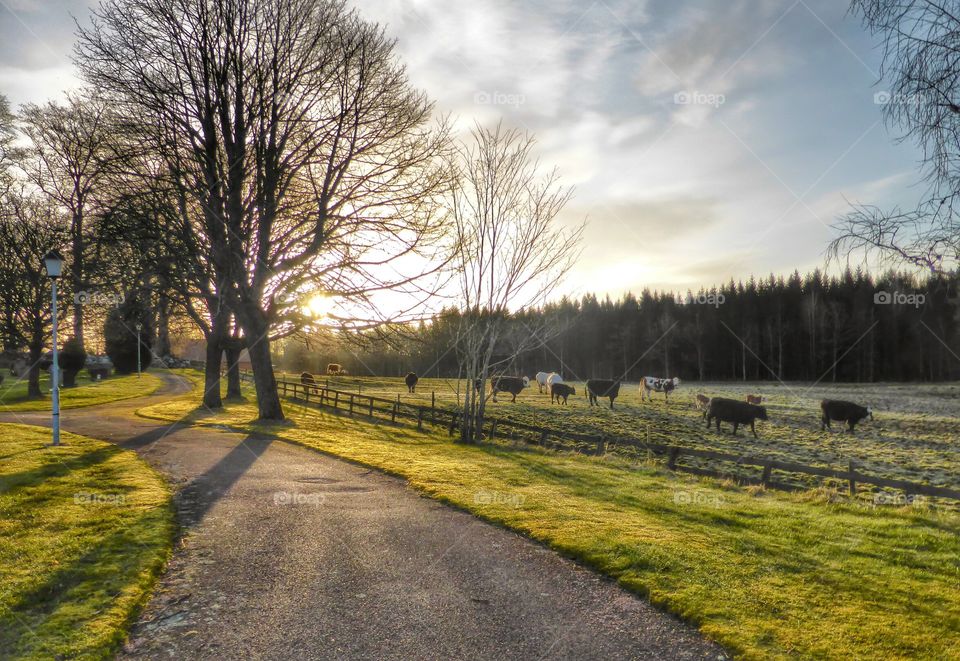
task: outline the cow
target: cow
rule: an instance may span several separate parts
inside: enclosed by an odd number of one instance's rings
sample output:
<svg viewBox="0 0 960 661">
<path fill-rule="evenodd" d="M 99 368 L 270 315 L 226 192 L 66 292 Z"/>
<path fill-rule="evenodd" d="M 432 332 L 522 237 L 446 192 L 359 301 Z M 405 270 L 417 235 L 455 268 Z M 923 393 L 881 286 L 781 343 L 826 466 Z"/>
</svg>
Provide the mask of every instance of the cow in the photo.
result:
<svg viewBox="0 0 960 661">
<path fill-rule="evenodd" d="M 412 394 L 415 393 L 415 387 L 418 382 L 419 378 L 417 374 L 413 372 L 409 372 L 405 375 L 404 380 L 405 384 L 408 388 L 408 392 Z"/>
<path fill-rule="evenodd" d="M 702 411 L 705 417 L 708 408 L 711 400 L 711 398 L 701 393 L 697 393 L 695 397 L 695 408 L 700 411 Z"/>
<path fill-rule="evenodd" d="M 575 395 L 576 393 L 575 388 L 559 381 L 550 385 L 551 404 L 553 404 L 556 397 L 556 403 L 560 403 L 561 397 L 565 406 L 567 403 L 567 398 L 571 395 Z"/>
<path fill-rule="evenodd" d="M 831 427 L 830 420 L 837 421 L 847 422 L 849 432 L 853 433 L 856 424 L 868 417 L 872 422 L 873 418 L 872 410 L 868 407 L 864 407 L 852 402 L 839 400 L 825 400 L 821 400 L 821 431 Z"/>
<path fill-rule="evenodd" d="M 516 396 L 521 393 L 524 388 L 528 387 L 530 381 L 528 377 L 502 376 L 491 378 L 491 390 L 493 401 L 497 401 L 496 396 L 498 392 L 509 392 L 512 396 L 512 402 L 516 402 Z"/>
<path fill-rule="evenodd" d="M 720 421 L 733 423 L 733 434 L 737 435 L 739 425 L 749 424 L 755 438 L 758 438 L 755 427 L 755 419 L 768 420 L 766 408 L 740 401 L 723 398 L 712 398 L 706 416 L 706 426 L 709 430 L 712 421 L 716 419 L 716 430 L 720 432 Z"/>
<path fill-rule="evenodd" d="M 559 383 L 564 383 L 564 381 L 560 374 L 554 372 L 549 374 L 547 378 L 547 382 L 548 392 L 550 387 L 554 384 Z"/>
<path fill-rule="evenodd" d="M 646 398 L 652 401 L 652 391 L 665 393 L 665 401 L 667 401 L 670 392 L 677 388 L 680 384 L 680 378 L 667 379 L 644 376 L 641 380 L 640 385 L 641 402 Z"/>
<path fill-rule="evenodd" d="M 614 408 L 614 401 L 618 396 L 621 383 L 619 380 L 597 379 L 590 379 L 585 383 L 589 399 L 590 406 L 599 405 L 598 400 L 599 397 L 609 397 L 610 401 L 610 409 Z"/>
<path fill-rule="evenodd" d="M 342 369 L 342 365 L 334 363 L 327 364 L 326 373 L 327 375 L 332 376 L 345 375 L 346 371 Z"/>
<path fill-rule="evenodd" d="M 311 373 L 307 372 L 301 372 L 300 379 L 301 383 L 304 387 L 305 391 L 309 392 L 311 389 L 313 392 L 317 392 L 317 382 L 315 378 Z"/>
<path fill-rule="evenodd" d="M 544 372 L 540 372 L 536 373 L 535 378 L 538 384 L 538 388 L 541 395 L 544 391 L 544 389 L 547 385 L 547 379 L 551 374 Z"/>
<path fill-rule="evenodd" d="M 762 395 L 755 395 L 747 394 L 745 400 L 746 402 L 755 405 L 760 405 L 764 399 Z"/>
</svg>

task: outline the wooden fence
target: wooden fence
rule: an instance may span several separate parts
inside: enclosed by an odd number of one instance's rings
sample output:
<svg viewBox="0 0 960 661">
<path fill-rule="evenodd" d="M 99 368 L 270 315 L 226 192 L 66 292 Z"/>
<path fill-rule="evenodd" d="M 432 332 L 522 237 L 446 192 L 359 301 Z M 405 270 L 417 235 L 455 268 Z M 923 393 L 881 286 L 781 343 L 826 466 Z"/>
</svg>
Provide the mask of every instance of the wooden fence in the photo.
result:
<svg viewBox="0 0 960 661">
<path fill-rule="evenodd" d="M 772 479 L 774 471 L 835 479 L 846 483 L 851 496 L 856 495 L 858 483 L 901 490 L 907 494 L 960 500 L 960 490 L 859 473 L 853 461 L 849 461 L 845 470 L 826 467 L 817 467 L 752 455 L 739 455 L 718 451 L 670 445 L 600 434 L 581 434 L 527 424 L 500 418 L 490 418 L 485 421 L 484 432 L 488 441 L 498 437 L 518 439 L 550 449 L 571 450 L 597 456 L 623 448 L 629 448 L 666 457 L 666 466 L 671 470 L 719 478 L 732 478 L 741 483 L 762 485 L 767 488 L 794 491 L 805 487 Z M 373 419 L 389 419 L 391 423 L 409 421 L 422 431 L 424 423 L 444 427 L 451 435 L 458 429 L 461 413 L 458 409 L 437 407 L 434 398 L 429 406 L 400 401 L 400 393 L 393 399 L 334 389 L 319 383 L 313 386 L 282 379 L 277 381 L 280 394 L 312 406 L 331 408 L 351 416 L 360 415 Z M 759 470 L 759 476 L 747 476 L 732 471 L 694 466 L 678 463 L 681 456 L 731 463 L 738 467 L 752 467 Z M 252 381 L 252 373 L 240 371 L 241 380 Z"/>
</svg>

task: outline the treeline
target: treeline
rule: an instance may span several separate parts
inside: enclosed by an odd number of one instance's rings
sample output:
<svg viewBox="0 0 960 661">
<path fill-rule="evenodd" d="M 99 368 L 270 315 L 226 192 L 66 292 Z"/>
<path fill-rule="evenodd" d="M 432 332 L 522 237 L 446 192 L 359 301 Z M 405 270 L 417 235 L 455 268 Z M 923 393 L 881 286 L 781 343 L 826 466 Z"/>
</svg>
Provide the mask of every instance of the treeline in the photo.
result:
<svg viewBox="0 0 960 661">
<path fill-rule="evenodd" d="M 588 295 L 578 300 L 565 299 L 513 317 L 513 328 L 497 349 L 503 361 L 496 369 L 531 376 L 538 371 L 560 371 L 568 380 L 595 377 L 634 380 L 650 375 L 706 380 L 794 380 L 831 382 L 936 381 L 960 379 L 957 276 L 936 276 L 921 280 L 905 274 L 889 273 L 877 278 L 858 270 L 831 278 L 818 271 L 737 283 L 686 294 L 647 291 L 615 300 Z M 327 361 L 343 363 L 354 374 L 398 375 L 412 369 L 422 375 L 452 377 L 458 374 L 455 346 L 462 319 L 455 310 L 449 310 L 420 325 L 400 348 L 359 351 L 343 347 L 311 351 L 302 346 L 288 345 L 284 355 L 285 368 L 322 370 Z M 514 339 L 532 332 L 544 336 L 535 348 L 512 355 Z"/>
</svg>

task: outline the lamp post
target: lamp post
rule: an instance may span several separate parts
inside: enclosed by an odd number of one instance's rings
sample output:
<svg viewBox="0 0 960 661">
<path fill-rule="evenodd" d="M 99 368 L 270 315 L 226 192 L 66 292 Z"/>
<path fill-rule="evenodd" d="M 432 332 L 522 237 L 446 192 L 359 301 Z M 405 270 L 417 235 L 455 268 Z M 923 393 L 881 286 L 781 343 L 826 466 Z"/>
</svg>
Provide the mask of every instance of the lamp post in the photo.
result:
<svg viewBox="0 0 960 661">
<path fill-rule="evenodd" d="M 141 376 L 141 341 L 142 323 L 138 321 L 136 324 L 137 338 L 137 356 L 138 374 L 138 378 L 142 377 Z"/>
<path fill-rule="evenodd" d="M 51 281 L 52 291 L 51 297 L 52 303 L 52 341 L 53 355 L 51 368 L 52 382 L 52 446 L 60 446 L 60 430 L 59 375 L 57 330 L 58 330 L 57 295 L 57 281 L 62 276 L 63 257 L 58 251 L 52 250 L 45 255 L 43 259 L 46 272 Z"/>
</svg>

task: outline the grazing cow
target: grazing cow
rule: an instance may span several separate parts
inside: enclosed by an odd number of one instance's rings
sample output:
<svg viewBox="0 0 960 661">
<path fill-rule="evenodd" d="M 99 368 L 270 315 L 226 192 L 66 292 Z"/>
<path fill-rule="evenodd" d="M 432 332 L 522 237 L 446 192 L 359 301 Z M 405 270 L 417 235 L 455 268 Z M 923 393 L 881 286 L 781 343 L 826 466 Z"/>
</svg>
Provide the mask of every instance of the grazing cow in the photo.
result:
<svg viewBox="0 0 960 661">
<path fill-rule="evenodd" d="M 695 397 L 695 405 L 696 409 L 703 412 L 705 416 L 711 400 L 711 398 L 701 393 L 697 393 Z"/>
<path fill-rule="evenodd" d="M 327 375 L 331 376 L 335 376 L 339 375 L 346 374 L 346 371 L 342 369 L 341 364 L 331 363 L 327 365 L 326 371 Z"/>
<path fill-rule="evenodd" d="M 753 395 L 747 394 L 745 402 L 755 405 L 760 405 L 764 399 L 762 395 Z"/>
<path fill-rule="evenodd" d="M 538 384 L 538 388 L 541 395 L 544 391 L 544 389 L 547 385 L 547 379 L 551 374 L 544 372 L 540 372 L 536 373 L 535 378 Z"/>
<path fill-rule="evenodd" d="M 317 382 L 315 378 L 311 373 L 307 372 L 301 372 L 300 379 L 301 383 L 307 391 L 312 390 L 315 392 L 317 391 Z"/>
<path fill-rule="evenodd" d="M 668 400 L 669 393 L 675 389 L 680 385 L 680 379 L 676 377 L 672 379 L 665 379 L 645 376 L 641 379 L 640 386 L 641 402 L 646 398 L 652 400 L 652 391 L 661 392 L 665 393 L 665 401 Z"/>
<path fill-rule="evenodd" d="M 497 401 L 496 396 L 498 392 L 509 392 L 512 396 L 512 402 L 515 402 L 517 395 L 521 393 L 524 388 L 528 387 L 530 381 L 528 377 L 503 376 L 499 377 L 493 377 L 491 380 L 491 390 L 493 401 Z"/>
<path fill-rule="evenodd" d="M 610 409 L 614 408 L 613 404 L 619 393 L 620 385 L 620 381 L 616 380 L 598 379 L 590 379 L 585 384 L 589 398 L 589 402 L 592 407 L 595 404 L 599 405 L 597 401 L 599 397 L 609 397 L 610 401 Z"/>
<path fill-rule="evenodd" d="M 755 419 L 768 420 L 766 408 L 744 402 L 723 398 L 712 398 L 706 416 L 707 421 L 706 425 L 709 429 L 712 420 L 716 418 L 716 430 L 720 432 L 720 421 L 733 423 L 733 435 L 737 434 L 739 425 L 749 424 L 756 439 Z"/>
<path fill-rule="evenodd" d="M 413 372 L 408 372 L 403 380 L 408 388 L 408 393 L 415 393 L 415 387 L 418 382 L 419 378 L 417 374 Z"/>
<path fill-rule="evenodd" d="M 551 384 L 550 389 L 551 403 L 554 404 L 554 397 L 559 404 L 561 397 L 565 406 L 567 403 L 567 398 L 571 395 L 575 395 L 576 393 L 575 388 L 566 384 L 561 382 Z"/>
<path fill-rule="evenodd" d="M 558 373 L 554 372 L 549 374 L 547 378 L 547 382 L 548 390 L 553 384 L 558 383 L 564 383 L 563 379 Z"/>
<path fill-rule="evenodd" d="M 868 417 L 872 422 L 873 418 L 872 410 L 868 407 L 864 407 L 848 401 L 836 400 L 821 400 L 821 431 L 830 427 L 831 420 L 836 421 L 847 422 L 849 432 L 853 433 L 855 425 L 862 420 Z"/>
</svg>

